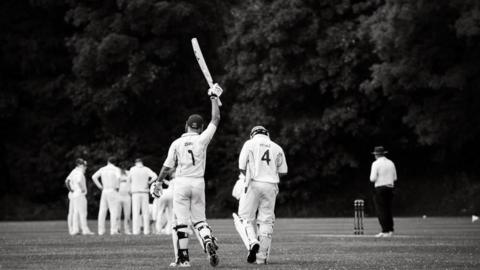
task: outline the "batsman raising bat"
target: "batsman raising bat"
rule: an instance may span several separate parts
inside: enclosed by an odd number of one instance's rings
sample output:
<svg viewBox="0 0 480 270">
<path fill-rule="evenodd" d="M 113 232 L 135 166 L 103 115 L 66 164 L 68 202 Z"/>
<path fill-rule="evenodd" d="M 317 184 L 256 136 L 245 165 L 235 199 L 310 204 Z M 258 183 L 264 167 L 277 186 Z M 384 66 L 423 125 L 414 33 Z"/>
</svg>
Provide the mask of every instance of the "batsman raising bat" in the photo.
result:
<svg viewBox="0 0 480 270">
<path fill-rule="evenodd" d="M 158 177 L 158 181 L 163 181 L 166 176 L 172 172 L 172 170 L 176 170 L 175 184 L 173 188 L 173 211 L 177 221 L 177 226 L 173 229 L 176 231 L 178 252 L 178 259 L 177 266 L 184 267 L 190 267 L 188 247 L 189 233 L 188 225 L 192 222 L 202 241 L 204 249 L 207 253 L 211 266 L 217 266 L 219 261 L 218 256 L 216 252 L 218 248 L 215 239 L 212 235 L 212 231 L 206 220 L 205 209 L 205 186 L 204 175 L 205 169 L 207 148 L 214 135 L 220 120 L 220 112 L 218 100 L 223 91 L 219 84 L 215 84 L 207 91 L 211 101 L 212 114 L 210 122 L 205 130 L 203 119 L 200 115 L 196 114 L 191 115 L 188 119 L 185 126 L 186 133 L 172 143 L 169 149 L 167 157 Z"/>
</svg>

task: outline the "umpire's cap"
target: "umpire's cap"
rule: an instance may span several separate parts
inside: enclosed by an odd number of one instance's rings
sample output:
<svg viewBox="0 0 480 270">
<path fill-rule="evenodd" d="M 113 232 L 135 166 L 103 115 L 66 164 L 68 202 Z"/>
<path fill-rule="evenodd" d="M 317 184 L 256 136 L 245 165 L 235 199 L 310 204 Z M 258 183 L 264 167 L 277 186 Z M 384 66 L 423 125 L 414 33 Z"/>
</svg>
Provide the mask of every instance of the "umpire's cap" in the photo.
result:
<svg viewBox="0 0 480 270">
<path fill-rule="evenodd" d="M 252 138 L 256 135 L 258 134 L 262 134 L 268 136 L 269 136 L 269 132 L 268 131 L 265 127 L 261 126 L 257 126 L 253 127 L 250 133 L 250 138 Z"/>
<path fill-rule="evenodd" d="M 192 114 L 194 115 L 190 115 L 187 121 L 187 126 L 188 126 L 194 129 L 198 129 L 202 127 L 203 127 L 204 122 L 202 117 L 201 116 L 197 114 Z"/>
<path fill-rule="evenodd" d="M 383 146 L 375 146 L 374 148 L 374 152 L 373 150 L 372 154 L 377 155 L 383 155 L 389 152 L 385 150 Z"/>
</svg>

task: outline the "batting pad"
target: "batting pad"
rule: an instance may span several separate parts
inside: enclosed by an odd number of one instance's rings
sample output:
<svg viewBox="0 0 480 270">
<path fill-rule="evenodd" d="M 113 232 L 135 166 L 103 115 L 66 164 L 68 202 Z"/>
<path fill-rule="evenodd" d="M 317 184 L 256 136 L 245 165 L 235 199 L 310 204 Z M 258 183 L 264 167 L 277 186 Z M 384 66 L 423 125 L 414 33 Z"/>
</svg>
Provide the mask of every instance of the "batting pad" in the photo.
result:
<svg viewBox="0 0 480 270">
<path fill-rule="evenodd" d="M 246 229 L 240 219 L 236 213 L 232 213 L 233 218 L 234 222 L 234 225 L 242 240 L 247 250 L 250 250 L 248 238 L 247 236 Z"/>
<path fill-rule="evenodd" d="M 192 224 L 191 228 L 193 231 L 203 251 L 206 252 L 205 247 L 204 241 L 201 235 L 200 234 L 199 230 L 197 230 Z"/>
<path fill-rule="evenodd" d="M 271 246 L 273 230 L 273 224 L 258 224 L 258 234 L 260 243 L 260 247 L 259 252 L 257 255 L 257 259 L 259 257 L 265 260 L 266 264 L 268 262 L 270 255 Z"/>
</svg>

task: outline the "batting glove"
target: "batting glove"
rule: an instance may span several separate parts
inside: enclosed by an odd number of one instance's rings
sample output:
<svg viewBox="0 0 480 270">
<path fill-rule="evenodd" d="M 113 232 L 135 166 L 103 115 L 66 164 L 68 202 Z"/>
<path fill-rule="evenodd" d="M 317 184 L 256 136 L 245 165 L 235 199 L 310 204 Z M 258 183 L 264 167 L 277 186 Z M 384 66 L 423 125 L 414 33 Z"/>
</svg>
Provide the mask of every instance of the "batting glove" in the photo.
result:
<svg viewBox="0 0 480 270">
<path fill-rule="evenodd" d="M 216 82 L 208 91 L 208 95 L 212 98 L 216 98 L 220 97 L 223 92 L 223 90 Z"/>
<path fill-rule="evenodd" d="M 162 194 L 162 186 L 160 182 L 154 182 L 150 187 L 150 193 L 152 197 L 156 198 L 160 198 Z"/>
</svg>

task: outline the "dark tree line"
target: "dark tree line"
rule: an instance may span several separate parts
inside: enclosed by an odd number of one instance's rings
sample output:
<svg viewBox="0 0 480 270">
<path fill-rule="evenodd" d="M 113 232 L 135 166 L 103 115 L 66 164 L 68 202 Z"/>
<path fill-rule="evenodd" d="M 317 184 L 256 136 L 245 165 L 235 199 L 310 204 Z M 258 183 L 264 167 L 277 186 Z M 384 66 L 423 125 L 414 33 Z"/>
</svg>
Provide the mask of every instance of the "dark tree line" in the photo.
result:
<svg viewBox="0 0 480 270">
<path fill-rule="evenodd" d="M 5 0 L 0 5 L 0 124 L 1 128 L 0 167 L 2 174 L 0 189 L 1 219 L 36 218 L 61 218 L 65 211 L 66 193 L 63 183 L 75 157 L 82 156 L 89 161 L 88 178 L 111 155 L 115 155 L 128 166 L 135 157 L 142 157 L 147 165 L 156 171 L 160 168 L 171 141 L 182 133 L 186 116 L 196 112 L 209 117 L 209 104 L 205 94 L 207 85 L 195 61 L 190 44 L 191 37 L 198 37 L 214 78 L 224 87 L 221 125 L 209 149 L 207 167 L 207 205 L 210 216 L 225 216 L 236 207 L 230 191 L 238 174 L 237 165 L 238 153 L 252 126 L 262 124 L 271 131 L 271 137 L 284 147 L 290 171 L 281 184 L 276 213 L 282 216 L 350 215 L 352 201 L 357 197 L 367 199 L 367 211 L 372 213 L 368 177 L 373 146 L 383 144 L 398 167 L 399 180 L 396 197 L 396 213 L 405 215 L 428 214 L 454 215 L 480 212 L 479 150 L 480 118 L 480 2 L 473 0 L 434 1 L 418 0 L 394 1 L 371 0 L 169 1 L 141 0 L 68 0 L 19 1 Z M 91 214 L 96 212 L 99 193 L 89 181 L 89 201 Z"/>
</svg>

